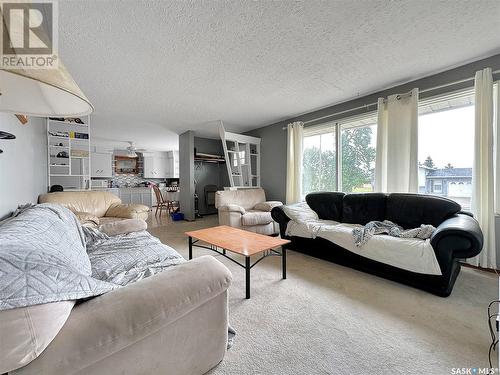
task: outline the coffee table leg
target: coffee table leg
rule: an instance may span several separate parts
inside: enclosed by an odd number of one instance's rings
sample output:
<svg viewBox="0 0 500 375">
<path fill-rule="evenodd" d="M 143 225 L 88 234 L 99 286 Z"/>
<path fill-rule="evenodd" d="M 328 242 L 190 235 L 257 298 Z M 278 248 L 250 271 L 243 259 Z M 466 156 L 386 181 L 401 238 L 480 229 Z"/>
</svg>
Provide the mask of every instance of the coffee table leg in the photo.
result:
<svg viewBox="0 0 500 375">
<path fill-rule="evenodd" d="M 282 246 L 282 278 L 285 279 L 286 279 L 286 247 L 284 246 Z"/>
<path fill-rule="evenodd" d="M 188 237 L 189 249 L 189 260 L 193 259 L 192 258 L 192 250 L 193 246 L 192 241 L 192 237 L 190 236 Z"/>
<path fill-rule="evenodd" d="M 250 257 L 246 256 L 248 257 L 245 257 L 245 262 L 246 280 L 246 299 L 250 299 Z"/>
</svg>

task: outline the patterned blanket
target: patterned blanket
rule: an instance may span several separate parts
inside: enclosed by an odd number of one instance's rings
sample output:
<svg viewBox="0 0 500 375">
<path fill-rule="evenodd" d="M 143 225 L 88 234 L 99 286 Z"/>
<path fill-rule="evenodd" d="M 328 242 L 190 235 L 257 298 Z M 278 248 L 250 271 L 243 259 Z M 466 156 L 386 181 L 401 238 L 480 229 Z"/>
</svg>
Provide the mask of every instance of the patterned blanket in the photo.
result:
<svg viewBox="0 0 500 375">
<path fill-rule="evenodd" d="M 96 231 L 92 232 L 83 229 L 73 212 L 61 206 L 52 204 L 39 204 L 25 209 L 0 224 L 0 310 L 66 300 L 72 300 L 96 296 L 159 272 L 170 266 L 184 262 L 182 256 L 145 231 L 110 237 Z"/>
<path fill-rule="evenodd" d="M 382 234 L 387 234 L 394 237 L 409 238 L 418 238 L 424 240 L 431 237 L 436 228 L 431 225 L 426 225 L 422 224 L 419 228 L 415 228 L 406 230 L 390 221 L 384 220 L 383 222 L 377 221 L 372 221 L 368 223 L 362 228 L 354 228 L 352 232 L 355 244 L 358 247 L 364 246 L 373 235 Z"/>
</svg>

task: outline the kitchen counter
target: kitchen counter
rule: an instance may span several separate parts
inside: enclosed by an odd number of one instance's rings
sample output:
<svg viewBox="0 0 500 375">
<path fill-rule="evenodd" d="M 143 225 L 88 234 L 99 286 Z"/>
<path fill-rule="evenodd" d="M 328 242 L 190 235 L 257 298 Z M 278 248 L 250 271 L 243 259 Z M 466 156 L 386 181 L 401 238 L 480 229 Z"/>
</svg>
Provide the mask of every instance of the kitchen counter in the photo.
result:
<svg viewBox="0 0 500 375">
<path fill-rule="evenodd" d="M 116 187 L 114 188 L 94 188 L 91 190 L 101 190 L 108 191 L 113 194 L 121 198 L 123 204 L 143 204 L 147 206 L 151 207 L 157 204 L 157 200 L 152 187 L 122 187 L 118 188 Z M 162 187 L 160 188 L 165 199 L 175 201 L 179 201 L 179 190 L 175 191 L 168 191 L 169 187 Z"/>
</svg>

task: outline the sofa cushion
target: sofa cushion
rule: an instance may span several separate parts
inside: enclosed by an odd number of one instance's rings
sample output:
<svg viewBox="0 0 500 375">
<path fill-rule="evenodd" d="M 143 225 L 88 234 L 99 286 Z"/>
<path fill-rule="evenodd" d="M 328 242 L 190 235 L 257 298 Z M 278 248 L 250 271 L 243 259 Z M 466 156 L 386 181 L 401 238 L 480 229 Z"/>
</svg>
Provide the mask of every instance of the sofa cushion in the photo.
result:
<svg viewBox="0 0 500 375">
<path fill-rule="evenodd" d="M 220 206 L 218 208 L 219 212 L 236 212 L 242 214 L 242 215 L 245 214 L 246 210 L 242 207 L 236 204 L 226 204 L 228 205 Z"/>
<path fill-rule="evenodd" d="M 26 365 L 39 356 L 50 343 L 58 333 L 68 318 L 75 302 L 73 301 L 62 301 L 18 308 L 0 311 L 0 325 L 1 329 L 0 350 L 0 373 L 3 374 Z"/>
<path fill-rule="evenodd" d="M 354 242 L 352 233 L 354 228 L 359 228 L 359 225 L 342 223 L 341 224 L 318 220 L 319 221 L 304 223 L 298 223 L 290 221 L 287 227 L 287 235 L 309 238 L 321 237 L 351 252 L 369 259 L 409 271 L 422 274 L 433 275 L 441 275 L 442 273 L 434 251 L 429 240 L 423 240 L 416 238 L 399 238 L 386 235 L 378 235 L 374 236 L 363 246 L 357 247 Z"/>
<path fill-rule="evenodd" d="M 345 195 L 343 199 L 342 222 L 346 223 L 359 224 L 364 225 L 371 221 L 382 221 L 385 219 L 386 211 L 386 205 L 387 195 L 383 193 L 373 193 L 359 194 L 355 193 Z"/>
<path fill-rule="evenodd" d="M 271 216 L 271 212 L 255 211 L 248 211 L 244 214 L 243 214 L 241 218 L 243 227 L 244 226 L 265 225 L 271 223 L 273 220 Z"/>
<path fill-rule="evenodd" d="M 461 210 L 461 206 L 457 203 L 451 200 L 444 198 L 435 196 L 403 193 L 391 193 L 387 198 L 386 219 L 391 221 L 401 226 L 406 229 L 419 227 L 422 224 L 429 224 L 438 227 L 443 221 L 457 213 Z"/>
<path fill-rule="evenodd" d="M 131 219 L 140 219 L 145 220 L 148 218 L 150 207 L 140 204 L 123 204 L 114 204 L 109 207 L 104 216 L 109 217 L 117 217 Z"/>
<path fill-rule="evenodd" d="M 313 220 L 318 220 L 318 214 L 313 210 L 309 206 L 306 202 L 301 202 L 295 204 L 287 205 L 283 206 L 283 210 L 288 218 L 297 222 L 305 222 Z"/>
<path fill-rule="evenodd" d="M 145 220 L 139 219 L 122 219 L 124 220 L 119 220 L 111 222 L 106 223 L 99 226 L 99 230 L 109 236 L 113 236 L 122 234 L 126 234 L 134 232 L 142 231 L 147 229 L 147 224 Z"/>
<path fill-rule="evenodd" d="M 39 203 L 54 203 L 59 204 L 69 209 L 73 212 L 86 212 L 94 215 L 100 218 L 105 215 L 109 207 L 113 205 L 121 204 L 121 199 L 110 192 L 104 191 L 77 191 L 75 192 L 57 192 L 40 195 L 38 199 Z"/>
<path fill-rule="evenodd" d="M 128 219 L 124 218 L 118 217 L 102 217 L 100 218 L 99 219 L 99 224 L 102 225 L 119 221 L 123 221 Z"/>
<path fill-rule="evenodd" d="M 341 221 L 342 215 L 342 204 L 345 193 L 337 192 L 319 192 L 315 193 L 311 193 L 306 196 L 306 201 L 310 208 L 315 211 L 318 215 L 319 219 L 326 220 Z"/>
<path fill-rule="evenodd" d="M 262 202 L 255 205 L 253 209 L 256 210 L 261 211 L 265 211 L 269 212 L 275 207 L 283 205 L 283 203 L 279 201 L 269 201 L 265 202 Z"/>
<path fill-rule="evenodd" d="M 219 191 L 215 192 L 215 204 L 216 208 L 227 205 L 231 204 L 235 204 L 241 206 L 246 210 L 250 210 L 254 208 L 256 204 L 266 201 L 265 191 L 261 188 L 250 188 L 248 189 L 229 190 Z"/>
</svg>

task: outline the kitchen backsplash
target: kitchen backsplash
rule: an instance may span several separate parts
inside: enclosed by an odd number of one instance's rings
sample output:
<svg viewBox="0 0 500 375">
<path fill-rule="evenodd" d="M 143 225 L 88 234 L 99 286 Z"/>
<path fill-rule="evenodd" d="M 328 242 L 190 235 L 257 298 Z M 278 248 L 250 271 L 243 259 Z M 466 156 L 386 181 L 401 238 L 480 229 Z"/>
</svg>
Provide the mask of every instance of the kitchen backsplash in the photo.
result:
<svg viewBox="0 0 500 375">
<path fill-rule="evenodd" d="M 115 175 L 112 179 L 113 188 L 114 187 L 132 187 L 137 186 L 146 181 L 147 181 L 140 176 L 135 174 L 121 174 L 119 175 Z"/>
<path fill-rule="evenodd" d="M 174 181 L 178 184 L 179 179 L 146 179 L 141 176 L 134 174 L 120 174 L 115 176 L 112 178 L 92 178 L 92 180 L 100 180 L 111 181 L 113 187 L 135 187 L 139 186 L 148 181 L 156 183 L 165 182 L 167 186 L 171 186 Z"/>
</svg>

